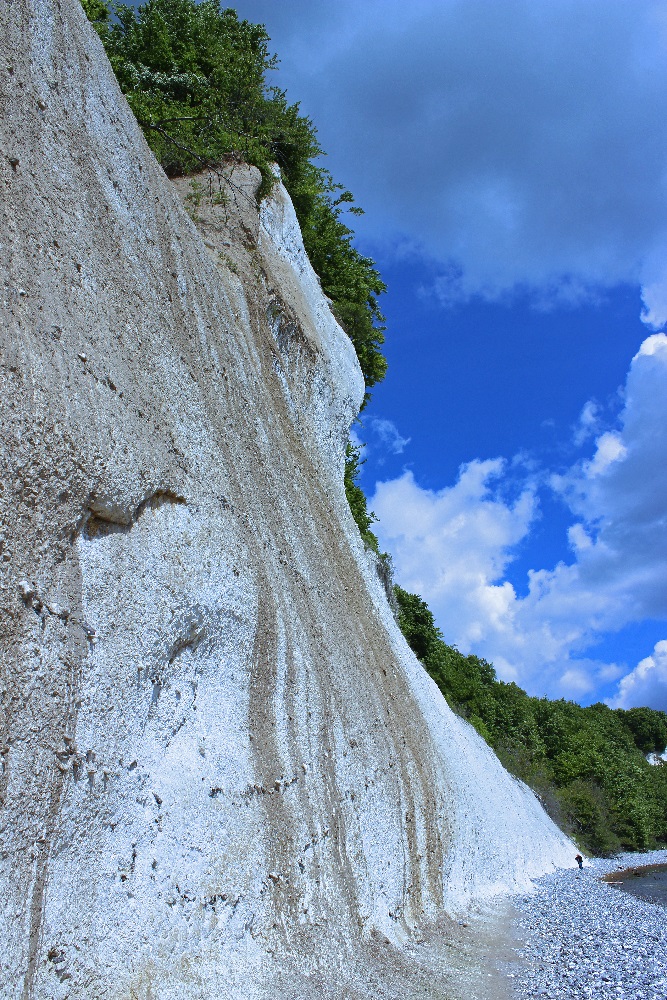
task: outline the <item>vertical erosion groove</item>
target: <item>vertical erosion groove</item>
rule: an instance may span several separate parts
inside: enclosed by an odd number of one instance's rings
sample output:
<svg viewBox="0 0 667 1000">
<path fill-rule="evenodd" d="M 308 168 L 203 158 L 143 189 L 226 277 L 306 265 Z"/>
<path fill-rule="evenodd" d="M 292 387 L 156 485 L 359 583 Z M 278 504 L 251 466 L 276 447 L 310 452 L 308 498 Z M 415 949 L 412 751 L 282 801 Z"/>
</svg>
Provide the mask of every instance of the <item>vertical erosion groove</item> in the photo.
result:
<svg viewBox="0 0 667 1000">
<path fill-rule="evenodd" d="M 49 775 L 42 801 L 43 831 L 36 845 L 39 853 L 35 861 L 34 876 L 30 893 L 29 914 L 28 952 L 23 988 L 23 1000 L 30 1000 L 34 995 L 35 976 L 42 951 L 45 907 L 49 882 L 49 867 L 52 849 L 59 833 L 59 821 L 70 775 L 61 772 L 54 766 L 53 755 L 44 765 Z M 64 690 L 63 707 L 58 718 L 41 719 L 42 725 L 47 732 L 61 739 L 64 734 L 76 731 L 77 711 L 77 693 L 79 689 L 82 663 L 86 656 L 85 641 L 75 630 L 70 629 L 67 654 L 59 659 L 62 667 L 60 678 L 50 678 L 51 687 L 60 682 L 60 687 Z M 78 564 L 74 559 L 69 572 L 78 593 L 76 617 L 80 616 L 82 583 Z"/>
<path fill-rule="evenodd" d="M 59 822 L 69 777 L 56 768 L 52 748 L 52 742 L 62 740 L 63 734 L 75 732 L 77 715 L 77 692 L 79 688 L 82 662 L 87 654 L 85 638 L 79 634 L 76 623 L 80 614 L 81 602 L 81 582 L 79 564 L 72 558 L 68 570 L 70 587 L 77 591 L 77 599 L 71 624 L 68 629 L 66 652 L 58 657 L 59 671 L 49 678 L 49 690 L 57 689 L 62 697 L 41 703 L 38 710 L 42 713 L 37 720 L 32 709 L 34 721 L 38 721 L 40 731 L 47 735 L 47 741 L 39 740 L 37 745 L 25 749 L 34 756 L 41 754 L 41 762 L 34 761 L 37 774 L 43 769 L 48 777 L 40 786 L 40 798 L 31 825 L 34 842 L 32 846 L 25 840 L 23 848 L 24 854 L 29 857 L 32 851 L 36 852 L 28 894 L 28 930 L 27 955 L 22 993 L 24 1000 L 31 1000 L 34 994 L 34 981 L 42 950 L 45 906 L 49 882 L 49 867 L 52 850 L 59 833 Z M 25 820 L 25 810 L 22 802 L 7 803 L 8 808 L 17 810 Z M 49 629 L 48 618 L 43 618 L 42 627 Z M 20 726 L 20 720 L 13 721 Z"/>
<path fill-rule="evenodd" d="M 329 857 L 326 907 L 333 918 L 327 932 L 349 941 L 358 935 L 360 907 L 357 877 L 350 862 L 345 810 L 353 807 L 345 800 L 335 759 L 337 730 L 347 737 L 361 728 L 369 730 L 369 753 L 384 766 L 384 781 L 393 802 L 396 824 L 390 835 L 403 845 L 403 908 L 405 926 L 414 925 L 442 901 L 442 845 L 436 796 L 439 780 L 428 751 L 432 739 L 379 616 L 338 515 L 337 503 L 332 506 L 317 458 L 297 426 L 285 395 L 290 389 L 274 370 L 272 339 L 265 311 L 257 301 L 250 304 L 253 345 L 262 365 L 263 410 L 247 416 L 262 432 L 255 431 L 256 450 L 243 458 L 263 470 L 263 490 L 249 495 L 237 465 L 238 502 L 256 526 L 251 550 L 258 596 L 258 615 L 250 687 L 250 720 L 257 783 L 268 791 L 261 797 L 267 819 L 266 844 L 273 876 L 269 884 L 277 926 L 289 930 L 292 948 L 298 936 L 298 862 L 304 847 L 298 839 L 303 830 L 330 829 L 320 857 Z M 310 751 L 317 769 L 284 793 L 268 794 L 276 782 L 296 769 Z M 275 467 L 275 455 L 285 456 L 299 476 Z M 309 700 L 319 699 L 319 727 L 309 719 Z M 381 732 L 371 736 L 372 722 L 381 717 Z M 288 750 L 278 736 L 279 732 L 288 734 Z M 302 669 L 294 667 L 297 654 Z"/>
</svg>

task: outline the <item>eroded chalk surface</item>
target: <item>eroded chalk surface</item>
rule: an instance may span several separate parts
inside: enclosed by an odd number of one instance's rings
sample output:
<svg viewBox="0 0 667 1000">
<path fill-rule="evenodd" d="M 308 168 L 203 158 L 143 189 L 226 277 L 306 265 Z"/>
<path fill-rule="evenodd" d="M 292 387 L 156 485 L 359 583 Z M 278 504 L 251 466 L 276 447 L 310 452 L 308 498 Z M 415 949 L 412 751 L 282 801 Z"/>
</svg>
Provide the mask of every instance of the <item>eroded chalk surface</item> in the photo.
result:
<svg viewBox="0 0 667 1000">
<path fill-rule="evenodd" d="M 0 69 L 1 300 L 0 357 L 2 740 L 1 786 L 2 997 L 51 1000 L 327 997 L 456 996 L 449 930 L 470 909 L 571 860 L 573 850 L 526 788 L 506 774 L 474 729 L 452 714 L 398 631 L 373 559 L 364 551 L 341 485 L 344 446 L 365 389 L 352 345 L 336 322 L 308 263 L 290 200 L 280 183 L 258 210 L 258 171 L 234 163 L 200 179 L 206 192 L 192 219 L 184 207 L 189 181 L 170 184 L 148 150 L 77 0 L 15 0 L 2 6 Z"/>
</svg>

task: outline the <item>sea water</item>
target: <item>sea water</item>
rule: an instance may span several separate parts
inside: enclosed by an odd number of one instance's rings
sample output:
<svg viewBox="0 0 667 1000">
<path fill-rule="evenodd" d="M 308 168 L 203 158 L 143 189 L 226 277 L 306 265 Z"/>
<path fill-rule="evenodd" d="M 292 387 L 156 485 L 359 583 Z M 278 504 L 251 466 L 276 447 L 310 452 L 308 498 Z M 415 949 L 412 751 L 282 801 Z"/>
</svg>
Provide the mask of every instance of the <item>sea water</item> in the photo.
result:
<svg viewBox="0 0 667 1000">
<path fill-rule="evenodd" d="M 607 874 L 603 879 L 622 891 L 627 892 L 640 898 L 667 907 L 667 864 L 631 868 Z"/>
</svg>

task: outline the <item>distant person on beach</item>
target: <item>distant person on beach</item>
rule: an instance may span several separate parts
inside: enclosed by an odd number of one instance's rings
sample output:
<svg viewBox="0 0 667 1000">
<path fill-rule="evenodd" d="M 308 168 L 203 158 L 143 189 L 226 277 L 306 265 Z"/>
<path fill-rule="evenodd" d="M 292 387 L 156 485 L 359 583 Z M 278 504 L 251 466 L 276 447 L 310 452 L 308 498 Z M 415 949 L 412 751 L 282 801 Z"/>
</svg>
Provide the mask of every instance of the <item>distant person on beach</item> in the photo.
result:
<svg viewBox="0 0 667 1000">
<path fill-rule="evenodd" d="M 578 863 L 579 869 L 583 869 L 583 858 L 580 854 L 576 855 L 575 859 Z"/>
</svg>

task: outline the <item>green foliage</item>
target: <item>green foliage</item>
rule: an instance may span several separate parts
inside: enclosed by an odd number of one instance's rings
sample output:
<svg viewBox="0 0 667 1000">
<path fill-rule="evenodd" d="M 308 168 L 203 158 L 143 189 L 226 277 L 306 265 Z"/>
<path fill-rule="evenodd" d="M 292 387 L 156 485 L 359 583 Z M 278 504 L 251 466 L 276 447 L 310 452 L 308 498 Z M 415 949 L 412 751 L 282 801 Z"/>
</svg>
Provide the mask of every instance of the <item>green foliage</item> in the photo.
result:
<svg viewBox="0 0 667 1000">
<path fill-rule="evenodd" d="M 109 20 L 109 12 L 106 3 L 102 0 L 81 0 L 84 11 L 89 20 L 97 25 L 108 24 Z"/>
<path fill-rule="evenodd" d="M 373 512 L 369 512 L 367 508 L 367 501 L 363 491 L 356 481 L 363 463 L 360 459 L 360 449 L 348 441 L 346 448 L 344 483 L 347 500 L 353 516 L 365 545 L 379 555 L 379 545 L 377 537 L 371 530 L 371 526 L 377 519 Z"/>
<path fill-rule="evenodd" d="M 309 259 L 321 280 L 323 291 L 332 300 L 334 313 L 354 344 L 368 389 L 382 380 L 386 373 L 386 360 L 380 351 L 384 340 L 384 317 L 379 310 L 378 297 L 386 288 L 371 259 L 361 255 L 352 245 L 353 232 L 341 218 L 343 207 L 351 205 L 354 196 L 340 185 L 335 183 L 328 171 L 309 163 L 304 165 L 293 175 L 287 167 L 283 171 L 283 177 L 295 205 Z M 361 211 L 352 206 L 350 211 Z"/>
<path fill-rule="evenodd" d="M 381 351 L 385 321 L 378 307 L 378 296 L 386 289 L 372 261 L 352 246 L 353 232 L 341 218 L 345 209 L 359 215 L 350 192 L 334 182 L 329 172 L 314 162 L 322 153 L 312 121 L 300 114 L 298 104 L 290 105 L 283 90 L 267 85 L 266 74 L 278 64 L 269 50 L 269 38 L 264 27 L 240 19 L 232 8 L 220 8 L 216 0 L 151 0 L 136 9 L 122 4 L 111 6 L 116 19 L 110 19 L 104 0 L 84 0 L 84 9 L 97 28 L 119 82 L 153 152 L 170 177 L 217 167 L 229 158 L 239 156 L 259 168 L 262 178 L 258 198 L 266 196 L 275 181 L 272 164 L 277 163 L 294 204 L 303 234 L 306 251 L 339 320 L 355 347 L 368 389 L 384 377 L 387 365 Z"/>
<path fill-rule="evenodd" d="M 470 721 L 511 772 L 533 787 L 553 819 L 586 849 L 597 854 L 609 854 L 621 849 L 640 850 L 667 843 L 667 765 L 650 766 L 643 755 L 667 747 L 667 714 L 646 708 L 615 711 L 600 703 L 585 708 L 570 701 L 532 698 L 515 684 L 499 681 L 491 664 L 476 656 L 466 656 L 445 643 L 424 600 L 395 586 L 400 626 L 409 644 L 456 712 Z"/>
<path fill-rule="evenodd" d="M 639 707 L 626 710 L 619 709 L 616 713 L 630 732 L 637 747 L 645 754 L 653 752 L 661 754 L 667 745 L 667 716 L 662 712 L 645 707 Z"/>
<path fill-rule="evenodd" d="M 614 832 L 612 818 L 609 813 L 604 793 L 598 786 L 580 779 L 576 779 L 561 791 L 559 798 L 566 827 L 571 834 L 580 841 L 595 855 L 603 856 L 615 853 L 621 850 L 621 842 Z"/>
<path fill-rule="evenodd" d="M 436 657 L 443 645 L 442 634 L 435 624 L 433 615 L 427 605 L 418 595 L 411 594 L 395 585 L 395 592 L 399 609 L 399 625 L 410 646 L 420 660 L 424 661 Z"/>
<path fill-rule="evenodd" d="M 377 519 L 374 513 L 368 510 L 366 496 L 357 482 L 360 470 L 360 465 L 364 463 L 360 458 L 360 449 L 347 440 L 344 475 L 344 483 L 346 496 L 354 519 L 359 529 L 365 547 L 373 551 L 377 557 L 376 568 L 389 600 L 392 600 L 393 574 L 391 558 L 387 552 L 380 552 L 378 539 L 370 527 Z"/>
<path fill-rule="evenodd" d="M 264 74 L 276 65 L 268 50 L 268 37 L 263 27 L 239 20 L 233 9 L 220 10 L 217 3 L 208 0 L 198 5 L 191 0 L 151 0 L 137 9 L 121 4 L 112 7 L 117 19 L 102 35 L 112 67 L 156 157 L 169 175 L 185 174 L 219 163 L 234 152 L 260 167 L 266 188 L 271 184 L 270 151 L 274 137 L 273 119 L 276 109 L 265 93 Z"/>
</svg>

